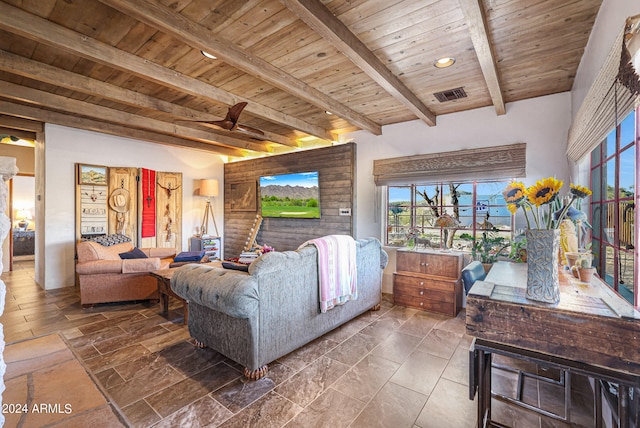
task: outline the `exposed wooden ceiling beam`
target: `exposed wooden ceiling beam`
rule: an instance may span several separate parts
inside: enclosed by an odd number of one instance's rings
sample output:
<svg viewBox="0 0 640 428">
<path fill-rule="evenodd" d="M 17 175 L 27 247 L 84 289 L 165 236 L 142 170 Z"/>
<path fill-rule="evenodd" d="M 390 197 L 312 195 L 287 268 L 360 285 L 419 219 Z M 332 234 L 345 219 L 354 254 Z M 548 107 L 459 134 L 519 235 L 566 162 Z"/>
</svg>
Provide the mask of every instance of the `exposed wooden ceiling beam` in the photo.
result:
<svg viewBox="0 0 640 428">
<path fill-rule="evenodd" d="M 0 135 L 8 135 L 28 140 L 35 140 L 36 136 L 35 132 L 24 131 L 13 128 L 9 128 L 0 126 Z"/>
<path fill-rule="evenodd" d="M 5 81 L 0 81 L 0 95 L 6 98 L 44 107 L 53 106 L 66 112 L 95 119 L 114 123 L 122 126 L 133 127 L 170 135 L 179 135 L 184 138 L 218 145 L 222 145 L 265 153 L 271 151 L 269 145 L 261 142 L 250 142 L 229 137 L 213 136 L 208 132 L 177 125 L 172 125 L 165 122 L 93 104 L 38 90 L 25 87 Z"/>
<path fill-rule="evenodd" d="M 485 15 L 482 4 L 482 0 L 458 0 L 469 30 L 474 48 L 494 106 L 498 115 L 504 115 L 506 111 L 496 65 L 494 52 L 492 50 L 488 34 Z"/>
<path fill-rule="evenodd" d="M 221 118 L 136 92 L 103 82 L 94 79 L 22 57 L 0 49 L 0 69 L 14 74 L 102 98 L 132 106 L 160 111 L 190 120 L 217 120 Z M 278 134 L 265 132 L 264 139 L 281 144 L 293 147 L 298 147 L 297 142 Z M 211 129 L 213 134 L 240 139 L 244 139 L 242 133 L 233 133 L 216 129 Z M 246 136 L 247 141 L 252 141 Z"/>
<path fill-rule="evenodd" d="M 43 122 L 24 119 L 11 116 L 0 115 L 0 126 L 31 132 L 36 133 L 45 131 L 44 130 Z"/>
<path fill-rule="evenodd" d="M 308 102 L 332 113 L 376 135 L 382 135 L 381 126 L 375 122 L 332 98 L 311 86 L 288 74 L 257 56 L 243 50 L 230 41 L 212 32 L 205 27 L 191 21 L 155 0 L 146 1 L 142 0 L 100 0 L 101 2 L 143 22 L 192 46 L 205 51 L 213 53 L 219 58 L 235 67 L 271 84 Z"/>
<path fill-rule="evenodd" d="M 45 122 L 122 137 L 135 139 L 173 146 L 182 147 L 216 153 L 227 156 L 240 157 L 247 157 L 248 151 L 224 147 L 196 141 L 189 140 L 148 131 L 130 128 L 123 126 L 86 118 L 82 118 L 48 110 L 0 100 L 0 113 L 17 116 L 18 118 Z"/>
<path fill-rule="evenodd" d="M 0 16 L 4 17 L 0 21 L 0 28 L 41 43 L 71 52 L 82 57 L 125 72 L 131 73 L 148 80 L 197 96 L 206 97 L 219 103 L 223 103 L 230 106 L 242 101 L 250 103 L 244 110 L 263 119 L 289 127 L 326 140 L 333 140 L 332 134 L 325 129 L 308 123 L 302 120 L 225 91 L 201 81 L 143 59 L 74 31 L 70 30 L 3 2 L 0 2 Z"/>
<path fill-rule="evenodd" d="M 316 0 L 279 0 L 303 21 L 346 56 L 372 79 L 415 114 L 419 118 L 431 126 L 436 126 L 436 116 L 409 88 L 383 64 L 377 56 L 354 34 L 320 2 Z"/>
</svg>

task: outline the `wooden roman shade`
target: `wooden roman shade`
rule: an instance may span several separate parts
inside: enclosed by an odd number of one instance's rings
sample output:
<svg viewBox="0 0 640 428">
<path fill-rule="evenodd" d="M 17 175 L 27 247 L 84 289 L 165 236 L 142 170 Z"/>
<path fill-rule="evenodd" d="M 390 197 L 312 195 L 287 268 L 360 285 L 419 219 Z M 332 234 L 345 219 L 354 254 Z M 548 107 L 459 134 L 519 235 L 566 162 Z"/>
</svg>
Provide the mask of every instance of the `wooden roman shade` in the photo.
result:
<svg viewBox="0 0 640 428">
<path fill-rule="evenodd" d="M 468 181 L 481 181 L 522 177 L 526 176 L 526 143 L 518 143 L 510 145 L 488 147 L 473 149 L 409 156 L 388 159 L 374 160 L 373 172 L 376 185 L 400 185 L 414 183 Z"/>
<path fill-rule="evenodd" d="M 640 15 L 628 18 L 625 25 L 618 35 L 610 52 L 578 111 L 569 131 L 567 153 L 569 158 L 574 161 L 578 161 L 593 150 L 632 110 L 638 102 L 638 74 L 634 64 L 638 64 L 639 56 L 640 35 L 638 31 L 640 24 Z"/>
</svg>

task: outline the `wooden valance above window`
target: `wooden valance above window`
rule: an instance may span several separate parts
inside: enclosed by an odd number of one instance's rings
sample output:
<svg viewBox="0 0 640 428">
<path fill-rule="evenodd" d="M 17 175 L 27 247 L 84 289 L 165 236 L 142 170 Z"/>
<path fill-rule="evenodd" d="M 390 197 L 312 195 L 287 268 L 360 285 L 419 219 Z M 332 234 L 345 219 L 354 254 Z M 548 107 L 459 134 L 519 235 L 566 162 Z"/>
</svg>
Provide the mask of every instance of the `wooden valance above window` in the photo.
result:
<svg viewBox="0 0 640 428">
<path fill-rule="evenodd" d="M 376 185 L 402 185 L 414 183 L 453 182 L 468 181 L 480 181 L 497 180 L 524 177 L 526 173 L 526 142 L 516 144 L 463 150 L 374 160 L 373 173 Z"/>
</svg>

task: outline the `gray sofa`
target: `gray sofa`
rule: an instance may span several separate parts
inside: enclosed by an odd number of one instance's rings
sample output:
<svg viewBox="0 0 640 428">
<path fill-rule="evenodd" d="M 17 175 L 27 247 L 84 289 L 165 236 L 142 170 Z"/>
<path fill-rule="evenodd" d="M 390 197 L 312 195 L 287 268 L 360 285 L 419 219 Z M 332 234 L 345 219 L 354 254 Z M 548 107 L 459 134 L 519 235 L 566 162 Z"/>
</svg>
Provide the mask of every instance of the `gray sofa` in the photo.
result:
<svg viewBox="0 0 640 428">
<path fill-rule="evenodd" d="M 278 359 L 381 303 L 381 273 L 389 259 L 376 238 L 356 240 L 357 288 L 358 298 L 320 314 L 318 289 L 317 248 L 312 245 L 293 251 L 265 253 L 250 265 L 248 273 L 214 267 L 206 264 L 191 264 L 178 268 L 171 279 L 171 286 L 174 292 L 189 302 L 189 315 L 188 324 L 190 333 L 200 345 L 208 346 L 245 367 L 245 375 L 254 380 L 266 375 L 266 364 Z"/>
</svg>

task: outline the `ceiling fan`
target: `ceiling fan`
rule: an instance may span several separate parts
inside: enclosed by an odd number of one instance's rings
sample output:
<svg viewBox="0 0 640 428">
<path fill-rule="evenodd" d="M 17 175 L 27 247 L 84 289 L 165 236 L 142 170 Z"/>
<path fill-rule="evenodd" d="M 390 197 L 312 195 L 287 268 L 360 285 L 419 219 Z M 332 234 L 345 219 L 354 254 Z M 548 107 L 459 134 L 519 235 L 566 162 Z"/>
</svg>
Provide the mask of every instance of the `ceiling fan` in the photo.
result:
<svg viewBox="0 0 640 428">
<path fill-rule="evenodd" d="M 264 132 L 258 129 L 243 125 L 238 122 L 241 113 L 248 103 L 246 102 L 241 102 L 230 107 L 224 119 L 215 121 L 193 121 L 196 123 L 200 123 L 206 125 L 212 125 L 218 128 L 230 131 L 239 131 L 251 134 L 264 135 Z"/>
</svg>

